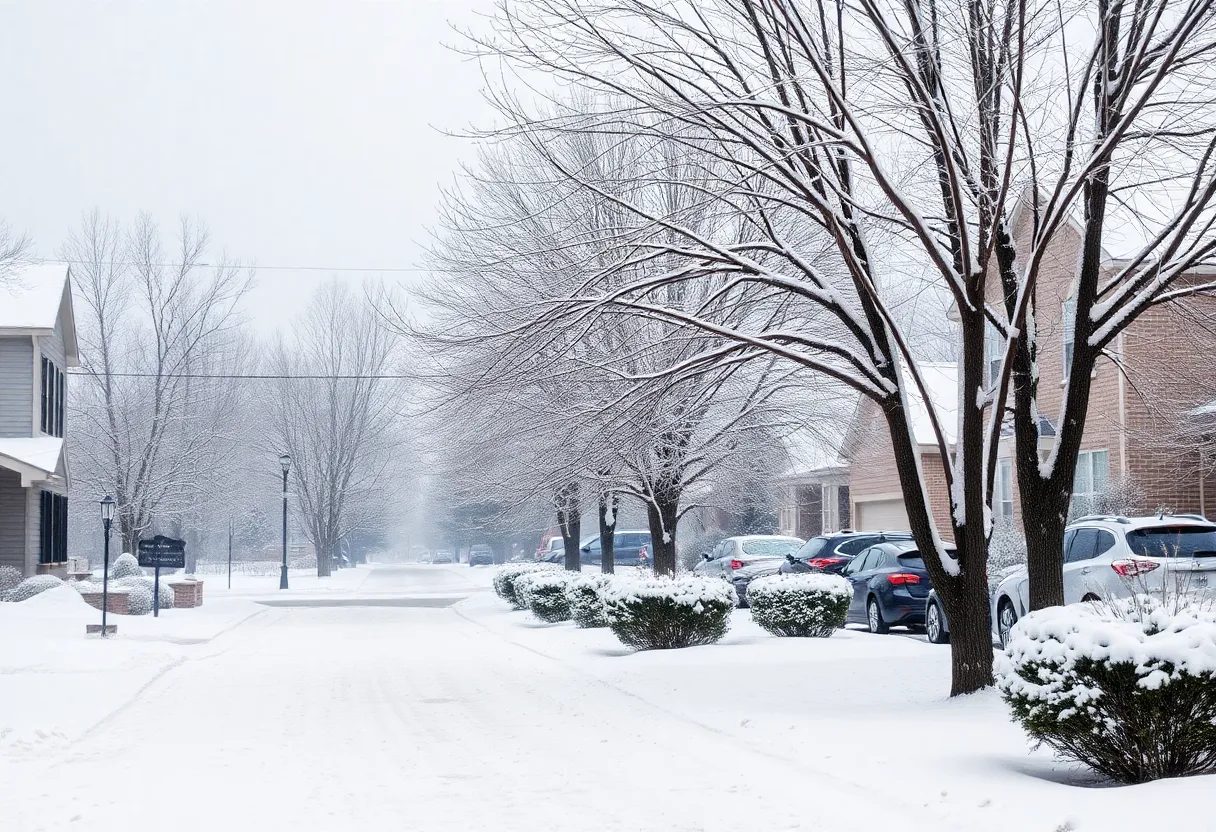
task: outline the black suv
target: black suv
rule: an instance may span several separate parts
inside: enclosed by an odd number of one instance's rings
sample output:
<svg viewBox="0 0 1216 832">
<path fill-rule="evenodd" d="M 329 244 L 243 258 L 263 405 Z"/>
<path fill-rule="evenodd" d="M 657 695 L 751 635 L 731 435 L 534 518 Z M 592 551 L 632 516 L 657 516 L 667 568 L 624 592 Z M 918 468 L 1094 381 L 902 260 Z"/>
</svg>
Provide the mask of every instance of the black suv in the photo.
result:
<svg viewBox="0 0 1216 832">
<path fill-rule="evenodd" d="M 787 557 L 787 561 L 780 566 L 780 573 L 827 572 L 837 574 L 857 555 L 871 546 L 888 541 L 911 540 L 911 533 L 906 531 L 862 532 L 842 531 L 837 533 L 810 538 L 796 554 Z"/>
</svg>

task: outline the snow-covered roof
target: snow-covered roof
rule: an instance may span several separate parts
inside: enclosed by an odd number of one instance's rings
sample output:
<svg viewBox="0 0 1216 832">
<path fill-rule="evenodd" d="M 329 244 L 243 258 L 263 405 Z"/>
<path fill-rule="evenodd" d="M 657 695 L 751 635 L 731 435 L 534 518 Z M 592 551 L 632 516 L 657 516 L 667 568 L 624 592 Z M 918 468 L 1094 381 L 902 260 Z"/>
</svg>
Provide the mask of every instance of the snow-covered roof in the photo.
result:
<svg viewBox="0 0 1216 832">
<path fill-rule="evenodd" d="M 54 331 L 65 297 L 69 270 L 66 265 L 55 263 L 35 263 L 18 268 L 4 284 L 0 284 L 0 329 L 26 329 Z"/>
<path fill-rule="evenodd" d="M 55 475 L 60 466 L 64 440 L 57 437 L 0 437 L 0 466 L 21 473 L 24 486 L 33 481 L 44 480 Z"/>
<path fill-rule="evenodd" d="M 821 437 L 814 434 L 809 430 L 802 429 L 793 431 L 782 438 L 789 462 L 787 469 L 782 473 L 782 479 L 794 479 L 808 476 L 820 472 L 847 467 L 847 463 L 842 459 L 838 448 L 834 448 Z"/>
<path fill-rule="evenodd" d="M 956 363 L 938 362 L 925 362 L 916 364 L 947 442 L 953 444 L 957 433 L 958 387 L 957 367 Z M 933 429 L 929 409 L 919 391 L 909 366 L 905 364 L 903 368 L 903 379 L 908 398 L 909 413 L 915 440 L 920 445 L 937 445 L 937 437 Z"/>
</svg>

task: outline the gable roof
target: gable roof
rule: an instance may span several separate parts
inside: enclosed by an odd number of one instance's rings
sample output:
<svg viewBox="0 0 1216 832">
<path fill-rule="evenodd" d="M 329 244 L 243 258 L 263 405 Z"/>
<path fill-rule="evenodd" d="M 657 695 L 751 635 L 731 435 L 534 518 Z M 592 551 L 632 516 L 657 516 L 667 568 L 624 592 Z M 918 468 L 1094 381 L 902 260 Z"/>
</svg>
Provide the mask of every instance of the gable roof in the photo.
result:
<svg viewBox="0 0 1216 832">
<path fill-rule="evenodd" d="M 64 443 L 63 438 L 51 437 L 9 437 L 0 439 L 0 467 L 15 471 L 21 474 L 23 487 L 29 487 L 30 483 L 54 478 L 60 467 Z"/>
<path fill-rule="evenodd" d="M 921 362 L 916 365 L 919 370 L 934 412 L 938 419 L 946 442 L 952 445 L 956 440 L 958 413 L 958 385 L 957 364 L 950 362 Z M 916 385 L 910 368 L 906 362 L 902 368 L 903 380 L 908 399 L 909 415 L 915 440 L 918 445 L 937 445 L 937 439 L 930 417 L 930 410 Z"/>
<path fill-rule="evenodd" d="M 75 366 L 79 363 L 69 267 L 62 263 L 43 262 L 28 264 L 17 268 L 6 282 L 0 285 L 0 332 L 50 336 L 62 320 L 62 332 L 68 366 Z"/>
</svg>

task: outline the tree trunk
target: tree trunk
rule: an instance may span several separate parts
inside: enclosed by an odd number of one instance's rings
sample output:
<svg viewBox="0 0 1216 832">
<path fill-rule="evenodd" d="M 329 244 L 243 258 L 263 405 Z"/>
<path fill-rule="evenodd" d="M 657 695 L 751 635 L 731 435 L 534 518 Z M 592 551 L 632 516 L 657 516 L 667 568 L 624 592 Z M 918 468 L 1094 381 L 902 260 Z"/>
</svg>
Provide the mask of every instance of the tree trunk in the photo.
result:
<svg viewBox="0 0 1216 832">
<path fill-rule="evenodd" d="M 678 515 L 679 496 L 667 490 L 661 490 L 657 493 L 651 495 L 647 503 L 648 524 L 651 536 L 653 569 L 656 575 L 674 575 L 676 570 L 675 532 Z"/>
<path fill-rule="evenodd" d="M 327 577 L 331 576 L 333 558 L 332 557 L 332 548 L 328 545 L 316 546 L 317 552 L 317 573 L 318 577 Z"/>
<path fill-rule="evenodd" d="M 563 538 L 564 550 L 564 566 L 567 571 L 581 571 L 581 555 L 579 547 L 581 532 L 581 514 L 580 491 L 578 483 L 571 483 L 561 489 L 556 501 L 557 509 L 557 522 Z"/>
<path fill-rule="evenodd" d="M 598 511 L 601 552 L 601 569 L 604 574 L 614 574 L 614 553 L 615 533 L 619 503 L 619 499 L 616 493 L 611 491 L 600 491 Z"/>
</svg>

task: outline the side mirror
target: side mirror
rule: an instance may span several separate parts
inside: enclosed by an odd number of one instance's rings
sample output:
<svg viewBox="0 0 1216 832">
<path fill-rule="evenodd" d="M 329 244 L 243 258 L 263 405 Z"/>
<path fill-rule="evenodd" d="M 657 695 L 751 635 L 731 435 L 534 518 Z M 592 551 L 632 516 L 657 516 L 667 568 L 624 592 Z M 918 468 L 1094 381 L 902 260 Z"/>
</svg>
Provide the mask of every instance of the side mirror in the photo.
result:
<svg viewBox="0 0 1216 832">
<path fill-rule="evenodd" d="M 590 554 L 591 550 L 590 546 L 586 546 L 588 547 L 582 547 L 581 550 L 582 552 Z"/>
<path fill-rule="evenodd" d="M 706 561 L 712 560 L 711 555 L 709 552 L 708 552 L 703 552 L 700 557 Z"/>
<path fill-rule="evenodd" d="M 793 563 L 797 562 L 797 557 L 793 554 L 786 554 L 786 558 L 788 562 Z"/>
</svg>

